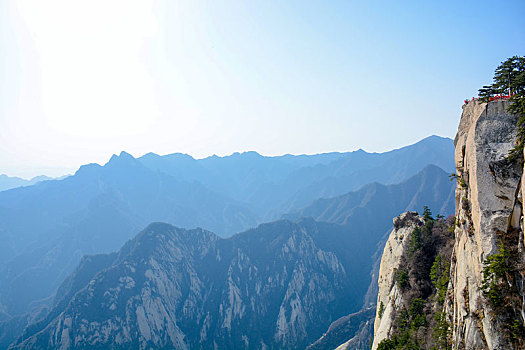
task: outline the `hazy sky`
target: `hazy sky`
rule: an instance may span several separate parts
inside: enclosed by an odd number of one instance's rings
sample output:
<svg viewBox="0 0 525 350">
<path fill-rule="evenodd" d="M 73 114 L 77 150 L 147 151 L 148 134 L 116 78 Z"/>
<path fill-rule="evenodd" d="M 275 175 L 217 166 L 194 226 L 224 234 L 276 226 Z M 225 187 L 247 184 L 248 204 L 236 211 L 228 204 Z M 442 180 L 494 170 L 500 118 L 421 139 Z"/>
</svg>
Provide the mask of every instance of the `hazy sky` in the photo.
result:
<svg viewBox="0 0 525 350">
<path fill-rule="evenodd" d="M 506 57 L 525 54 L 525 1 L 230 1 L 146 1 L 0 0 L 0 173 L 28 177 L 39 174 L 58 175 L 75 170 L 81 164 L 93 162 L 105 163 L 112 154 L 125 150 L 136 156 L 149 152 L 164 154 L 183 151 L 197 157 L 251 150 L 267 155 L 355 150 L 382 151 L 407 145 L 432 134 L 453 137 L 456 131 L 463 99 L 474 95 L 479 87 L 490 82 L 494 69 Z"/>
</svg>

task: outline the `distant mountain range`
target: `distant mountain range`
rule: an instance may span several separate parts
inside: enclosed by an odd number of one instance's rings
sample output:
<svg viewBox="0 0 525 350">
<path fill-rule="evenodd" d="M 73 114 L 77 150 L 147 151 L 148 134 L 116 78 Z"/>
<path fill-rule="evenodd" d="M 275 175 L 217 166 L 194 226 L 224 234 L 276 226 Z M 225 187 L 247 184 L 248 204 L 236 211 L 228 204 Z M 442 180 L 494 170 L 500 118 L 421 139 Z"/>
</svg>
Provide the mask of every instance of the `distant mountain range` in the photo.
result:
<svg viewBox="0 0 525 350">
<path fill-rule="evenodd" d="M 207 311 L 213 318 L 215 333 L 206 334 L 207 339 L 221 340 L 223 346 L 231 347 L 235 344 L 244 344 L 239 337 L 246 336 L 250 344 L 262 342 L 273 347 L 303 348 L 318 339 L 333 321 L 359 309 L 363 304 L 371 279 L 370 275 L 374 261 L 372 257 L 392 224 L 392 212 L 410 209 L 421 209 L 425 204 L 446 215 L 453 209 L 453 189 L 455 184 L 449 181 L 447 173 L 435 166 L 427 166 L 423 171 L 398 185 L 387 185 L 371 184 L 358 191 L 330 199 L 317 201 L 299 213 L 284 215 L 297 223 L 286 220 L 263 225 L 225 240 L 203 230 L 188 231 L 174 228 L 168 225 L 154 225 L 145 231 L 152 231 L 149 240 L 161 239 L 162 245 L 153 249 L 174 245 L 169 253 L 159 260 L 161 265 L 173 258 L 173 251 L 180 252 L 189 250 L 186 244 L 192 244 L 194 249 L 208 251 L 210 245 L 229 248 L 222 250 L 185 256 L 182 270 L 174 271 L 183 284 L 166 287 L 172 293 L 186 295 L 195 286 L 199 287 L 198 295 L 215 300 L 211 309 L 183 312 L 183 317 L 190 317 L 191 327 L 202 327 L 203 318 Z M 319 249 L 334 256 L 345 270 L 338 283 L 314 286 L 337 295 L 331 303 L 310 298 L 321 293 L 318 289 L 310 297 L 301 299 L 301 310 L 314 310 L 320 303 L 324 305 L 337 304 L 334 308 L 326 307 L 326 313 L 319 313 L 319 319 L 306 321 L 304 314 L 294 321 L 286 320 L 287 327 L 299 327 L 298 322 L 303 322 L 300 335 L 297 330 L 289 329 L 280 341 L 275 340 L 279 313 L 282 305 L 292 308 L 297 306 L 294 300 L 275 299 L 277 295 L 284 295 L 288 283 L 295 286 L 298 282 L 288 280 L 272 287 L 277 288 L 253 300 L 257 294 L 253 289 L 258 280 L 250 275 L 256 271 L 280 275 L 286 271 L 289 275 L 294 268 L 281 261 L 291 248 L 282 245 L 299 231 L 318 248 L 308 251 L 295 252 L 291 260 L 298 266 L 306 266 L 317 259 L 315 251 Z M 95 256 L 84 259 L 77 269 L 59 288 L 51 310 L 33 318 L 41 321 L 27 329 L 22 339 L 31 339 L 22 344 L 24 348 L 34 343 L 45 347 L 62 345 L 57 343 L 47 343 L 49 332 L 63 332 L 64 315 L 78 315 L 76 319 L 90 319 L 85 315 L 94 315 L 101 306 L 96 296 L 81 304 L 76 293 L 95 283 L 100 273 L 106 277 L 100 279 L 103 288 L 114 288 L 130 274 L 121 268 L 114 270 L 112 266 L 122 264 L 130 246 L 149 246 L 142 243 L 143 232 L 117 254 Z M 232 333 L 231 329 L 218 331 L 231 315 L 217 311 L 233 302 L 232 297 L 238 302 L 236 312 L 240 312 L 235 329 L 244 329 L 239 333 Z M 126 341 L 132 346 L 150 346 L 159 347 L 166 340 L 168 336 L 157 329 L 151 339 L 158 339 L 151 343 L 144 341 L 139 330 Z M 25 316 L 0 325 L 0 346 L 15 340 L 11 337 L 2 337 L 2 330 L 5 335 L 18 324 L 29 319 Z M 337 326 L 331 327 L 330 336 L 322 341 L 346 340 L 349 332 L 358 326 L 353 325 L 345 331 L 340 331 L 342 320 Z M 269 328 L 264 335 L 253 333 L 254 321 L 246 321 L 251 317 L 262 320 Z M 202 342 L 201 335 L 187 334 L 187 330 L 180 330 L 191 349 Z M 174 244 L 163 241 L 165 232 L 184 232 L 184 246 L 178 238 Z M 144 299 L 142 289 L 132 289 L 126 295 L 136 301 L 135 307 L 142 303 L 149 305 Z M 116 317 L 122 320 L 122 314 L 109 313 L 98 320 L 99 324 L 113 324 Z M 174 306 L 166 322 L 179 322 L 179 314 L 184 308 Z M 144 269 L 152 250 L 148 249 L 144 256 L 132 264 Z M 310 281 L 313 277 L 304 275 L 326 270 L 311 266 L 302 272 L 302 278 Z M 235 282 L 235 293 L 222 289 L 209 291 L 205 289 L 229 284 Z M 128 324 L 118 326 L 137 330 L 139 319 L 131 318 Z M 211 276 L 224 276 L 222 280 L 213 282 L 208 280 L 192 281 L 195 277 L 207 279 Z M 258 259 L 274 263 L 270 267 L 257 265 Z M 253 303 L 257 305 L 270 305 L 263 310 L 253 311 Z M 237 277 L 230 276 L 232 266 L 241 270 Z M 316 222 L 311 219 L 300 219 L 303 214 L 326 222 Z M 264 274 L 258 285 L 263 286 L 270 276 Z M 69 327 L 69 332 L 77 332 L 78 323 Z M 55 246 L 56 251 L 69 251 L 67 247 Z M 345 286 L 336 292 L 333 284 Z M 95 339 L 84 333 L 81 339 Z M 299 249 L 297 241 L 292 243 L 294 249 Z M 221 261 L 206 260 L 213 256 Z M 210 305 L 203 298 L 199 303 Z M 130 313 L 124 308 L 118 312 Z M 164 269 L 173 266 L 172 261 Z M 106 269 L 114 271 L 107 275 Z M 92 323 L 91 327 L 95 332 L 96 328 Z M 128 304 L 123 300 L 119 305 Z M 19 295 L 25 290 L 18 290 Z"/>
<path fill-rule="evenodd" d="M 44 175 L 34 177 L 29 180 L 17 177 L 11 177 L 4 174 L 0 174 L 0 191 L 3 191 L 18 187 L 34 185 L 35 184 L 42 181 L 53 180 L 60 180 L 68 176 L 68 175 L 56 178 L 49 177 Z"/>
<path fill-rule="evenodd" d="M 179 154 L 160 156 L 149 154 L 137 159 L 124 152 L 114 157 L 104 166 L 93 164 L 82 166 L 74 175 L 60 181 L 47 181 L 31 186 L 0 192 L 0 239 L 5 243 L 0 249 L 0 318 L 5 319 L 51 303 L 53 294 L 78 263 L 83 255 L 114 252 L 136 233 L 151 222 L 165 222 L 184 228 L 201 227 L 215 232 L 224 237 L 256 226 L 264 221 L 277 219 L 283 216 L 294 221 L 305 215 L 340 226 L 351 236 L 360 237 L 360 245 L 368 261 L 352 278 L 355 282 L 349 295 L 353 301 L 347 303 L 346 313 L 356 311 L 361 305 L 369 283 L 373 254 L 379 242 L 390 226 L 392 217 L 407 209 L 420 209 L 427 204 L 436 212 L 448 213 L 452 199 L 447 173 L 453 171 L 453 140 L 432 136 L 408 147 L 380 154 L 361 151 L 304 156 L 263 157 L 254 152 L 198 160 Z M 337 315 L 331 314 L 325 321 L 329 324 Z M 340 196 L 329 200 L 314 201 L 329 196 Z"/>
<path fill-rule="evenodd" d="M 365 185 L 357 191 L 331 198 L 323 198 L 315 201 L 297 212 L 283 215 L 286 219 L 297 219 L 303 217 L 311 217 L 318 221 L 322 221 L 351 226 L 361 231 L 370 230 L 377 226 L 384 228 L 386 223 L 377 222 L 379 217 L 385 217 L 388 222 L 387 230 L 395 214 L 410 211 L 422 210 L 423 206 L 429 206 L 435 214 L 448 215 L 454 212 L 455 183 L 451 182 L 446 172 L 434 165 L 428 165 L 422 171 L 399 184 L 391 185 L 384 185 L 376 182 Z"/>
<path fill-rule="evenodd" d="M 287 155 L 275 157 L 264 157 L 255 152 L 238 153 L 222 158 L 215 156 L 197 160 L 186 155 L 178 154 L 163 156 L 148 154 L 137 159 L 148 168 L 158 170 L 188 182 L 197 181 L 216 192 L 246 204 L 260 218 L 264 221 L 276 219 L 283 213 L 293 211 L 310 204 L 313 200 L 335 196 L 359 189 L 363 185 L 374 182 L 385 184 L 398 183 L 417 173 L 430 163 L 448 172 L 454 172 L 454 147 L 451 139 L 435 136 L 431 136 L 415 144 L 385 153 L 369 153 L 362 150 L 345 153 L 330 153 L 315 155 Z"/>
</svg>

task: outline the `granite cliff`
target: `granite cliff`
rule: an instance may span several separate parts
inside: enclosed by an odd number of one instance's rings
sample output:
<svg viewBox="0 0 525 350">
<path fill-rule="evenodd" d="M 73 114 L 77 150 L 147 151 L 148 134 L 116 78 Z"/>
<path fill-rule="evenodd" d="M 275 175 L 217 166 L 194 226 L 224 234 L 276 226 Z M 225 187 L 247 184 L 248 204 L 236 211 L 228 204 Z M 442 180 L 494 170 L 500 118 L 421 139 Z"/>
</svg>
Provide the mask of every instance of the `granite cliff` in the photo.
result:
<svg viewBox="0 0 525 350">
<path fill-rule="evenodd" d="M 488 103 L 470 102 L 464 108 L 455 140 L 455 154 L 458 182 L 456 193 L 456 210 L 457 226 L 455 232 L 456 239 L 451 267 L 450 298 L 445 308 L 452 325 L 452 346 L 456 349 L 523 349 L 523 322 L 524 318 L 523 295 L 524 258 L 522 198 L 523 188 L 523 159 L 509 159 L 509 152 L 515 147 L 517 117 L 507 112 L 509 102 L 500 100 Z M 503 275 L 491 276 L 489 257 L 502 255 L 503 248 L 509 256 L 502 262 Z"/>
<path fill-rule="evenodd" d="M 457 181 L 455 217 L 449 231 L 444 230 L 432 239 L 436 254 L 430 271 L 425 271 L 429 266 L 419 262 L 414 266 L 426 273 L 413 279 L 410 263 L 413 259 L 413 243 L 416 228 L 426 226 L 424 218 L 407 213 L 400 217 L 385 247 L 380 268 L 378 304 L 374 328 L 373 349 L 395 349 L 408 347 L 420 349 L 523 349 L 525 345 L 525 303 L 523 283 L 525 272 L 523 198 L 524 184 L 523 157 L 509 157 L 509 153 L 516 145 L 518 117 L 507 112 L 509 101 L 499 100 L 490 102 L 471 101 L 464 106 L 455 142 L 456 177 Z M 431 288 L 426 294 L 414 293 L 414 289 L 431 282 Z M 406 277 L 400 277 L 399 266 L 409 266 Z M 447 232 L 453 232 L 453 236 L 447 239 Z"/>
<path fill-rule="evenodd" d="M 430 349 L 434 347 L 440 349 L 447 339 L 440 331 L 443 326 L 443 320 L 436 318 L 443 306 L 449 279 L 450 259 L 453 243 L 454 217 L 433 219 L 428 210 L 423 216 L 413 212 L 407 212 L 394 219 L 394 228 L 387 241 L 381 261 L 378 284 L 377 310 L 374 325 L 374 337 L 372 348 L 395 349 L 399 348 L 418 349 Z"/>
</svg>

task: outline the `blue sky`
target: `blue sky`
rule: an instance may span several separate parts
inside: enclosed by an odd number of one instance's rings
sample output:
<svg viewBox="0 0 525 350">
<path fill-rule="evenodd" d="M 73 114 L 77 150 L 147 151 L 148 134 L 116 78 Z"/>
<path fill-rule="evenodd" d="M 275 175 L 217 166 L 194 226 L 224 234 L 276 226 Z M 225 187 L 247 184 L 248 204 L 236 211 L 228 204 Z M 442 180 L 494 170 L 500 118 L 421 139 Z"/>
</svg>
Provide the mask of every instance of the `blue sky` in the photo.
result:
<svg viewBox="0 0 525 350">
<path fill-rule="evenodd" d="M 14 1 L 0 0 L 0 173 L 28 177 L 43 173 L 54 176 L 73 171 L 81 164 L 107 161 L 112 154 L 125 150 L 136 156 L 149 152 L 162 154 L 181 152 L 197 157 L 251 150 L 267 155 L 348 151 L 362 148 L 368 151 L 383 151 L 407 145 L 432 134 L 455 137 L 463 99 L 475 95 L 479 87 L 491 81 L 492 74 L 498 63 L 510 56 L 525 54 L 525 1 L 482 2 L 368 1 L 149 1 Z"/>
</svg>

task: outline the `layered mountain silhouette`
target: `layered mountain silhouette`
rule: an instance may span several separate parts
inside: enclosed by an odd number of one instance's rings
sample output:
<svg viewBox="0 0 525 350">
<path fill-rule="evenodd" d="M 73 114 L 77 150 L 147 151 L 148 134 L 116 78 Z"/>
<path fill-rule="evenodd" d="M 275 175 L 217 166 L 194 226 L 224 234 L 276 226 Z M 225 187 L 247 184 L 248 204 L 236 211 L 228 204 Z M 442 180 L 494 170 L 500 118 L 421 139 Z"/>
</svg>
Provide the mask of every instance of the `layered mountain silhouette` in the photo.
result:
<svg viewBox="0 0 525 350">
<path fill-rule="evenodd" d="M 360 230 L 370 230 L 377 226 L 384 229 L 386 223 L 380 223 L 377 219 L 384 217 L 388 220 L 387 230 L 391 224 L 391 219 L 398 213 L 421 210 L 425 206 L 431 207 L 435 214 L 445 215 L 452 214 L 454 210 L 455 183 L 451 182 L 447 173 L 437 166 L 428 165 L 420 172 L 407 180 L 395 185 L 384 185 L 376 182 L 364 186 L 357 191 L 331 198 L 325 198 L 319 199 L 295 213 L 285 214 L 284 218 L 295 219 L 303 217 L 311 217 L 318 221 L 323 221 L 345 225 L 349 225 Z"/>
<path fill-rule="evenodd" d="M 368 349 L 368 342 L 373 333 L 373 321 L 376 313 L 369 311 L 375 308 L 378 287 L 377 282 L 377 275 L 382 252 L 387 236 L 392 228 L 393 213 L 400 213 L 408 211 L 422 211 L 423 207 L 427 206 L 437 215 L 447 216 L 454 214 L 455 204 L 455 182 L 450 181 L 448 174 L 436 166 L 429 165 L 418 174 L 399 184 L 386 186 L 376 183 L 367 185 L 357 191 L 329 199 L 320 199 L 296 213 L 282 216 L 291 220 L 303 217 L 310 217 L 319 220 L 339 224 L 347 228 L 348 232 L 360 232 L 364 235 L 363 240 L 376 246 L 370 245 L 366 246 L 368 260 L 363 264 L 371 275 L 361 311 L 341 318 L 330 325 L 323 336 L 308 348 L 315 349 L 332 348 L 348 341 L 348 348 Z"/>
<path fill-rule="evenodd" d="M 34 185 L 35 184 L 42 181 L 54 180 L 55 179 L 44 175 L 37 176 L 32 178 L 28 180 L 22 178 L 16 177 L 11 177 L 4 174 L 0 174 L 0 191 L 3 191 L 18 187 Z M 68 176 L 64 176 L 57 179 L 62 179 Z"/>
<path fill-rule="evenodd" d="M 228 239 L 222 239 L 208 231 L 179 229 L 166 224 L 153 224 L 123 247 L 118 254 L 97 255 L 84 258 L 74 273 L 68 277 L 58 290 L 49 313 L 45 312 L 34 320 L 17 342 L 21 348 L 56 347 L 64 345 L 54 334 L 68 334 L 71 343 L 78 347 L 103 347 L 109 344 L 137 347 L 172 347 L 207 348 L 216 344 L 220 347 L 270 346 L 276 348 L 303 348 L 317 340 L 331 323 L 341 318 L 316 346 L 348 339 L 349 333 L 358 330 L 368 313 L 360 313 L 360 318 L 344 316 L 359 310 L 363 304 L 370 284 L 374 253 L 392 224 L 392 212 L 419 209 L 426 205 L 445 215 L 453 210 L 455 184 L 449 181 L 447 173 L 435 166 L 428 166 L 419 173 L 398 185 L 371 184 L 342 196 L 316 201 L 298 213 L 284 215 L 289 219 L 263 225 Z M 15 341 L 14 337 L 1 337 L 2 333 L 28 318 L 0 323 L 0 345 Z M 94 336 L 112 327 L 111 336 L 104 341 Z M 110 294 L 117 298 L 113 306 L 103 300 Z M 152 275 L 147 270 L 160 269 Z M 205 329 L 205 334 L 191 331 Z"/>
<path fill-rule="evenodd" d="M 374 181 L 389 184 L 405 180 L 419 172 L 428 164 L 433 164 L 452 172 L 453 160 L 453 140 L 432 136 L 408 147 L 380 154 L 359 151 L 347 153 L 330 153 L 311 156 L 296 156 L 264 157 L 253 152 L 197 160 L 186 155 L 176 154 L 165 156 L 149 154 L 137 159 L 124 152 L 116 156 L 103 166 L 92 164 L 81 167 L 74 175 L 60 181 L 44 181 L 32 186 L 17 188 L 0 192 L 0 238 L 4 244 L 0 248 L 0 320 L 20 315 L 41 305 L 49 305 L 52 296 L 62 282 L 73 270 L 83 255 L 116 251 L 137 232 L 151 222 L 165 222 L 184 228 L 202 227 L 224 237 L 254 227 L 263 222 L 277 219 L 287 212 L 301 212 L 301 207 L 320 197 L 341 195 Z M 377 229 L 370 239 L 372 247 L 389 226 L 355 224 L 353 230 L 365 236 Z M 306 213 L 300 215 L 312 216 L 319 220 L 341 222 Z M 401 211 L 392 214 L 385 212 L 385 223 Z M 413 205 L 433 205 L 422 199 Z M 399 206 L 389 208 L 394 212 Z"/>
<path fill-rule="evenodd" d="M 336 196 L 359 189 L 363 185 L 373 182 L 388 184 L 398 183 L 419 172 L 428 164 L 433 164 L 449 172 L 454 172 L 454 163 L 453 159 L 454 147 L 451 139 L 435 136 L 431 136 L 415 144 L 385 153 L 369 153 L 362 150 L 345 153 L 329 153 L 309 156 L 305 155 L 287 155 L 276 157 L 264 157 L 255 152 L 238 153 L 222 158 L 215 156 L 199 160 L 194 159 L 187 155 L 177 154 L 162 156 L 148 154 L 138 159 L 143 164 L 149 167 L 188 181 L 197 181 L 219 193 L 247 204 L 260 217 L 266 221 L 276 219 L 283 213 L 299 209 L 316 199 Z"/>
<path fill-rule="evenodd" d="M 221 231 L 230 230 L 235 232 L 257 224 L 255 216 L 243 205 L 215 193 L 198 183 L 181 182 L 171 176 L 148 169 L 129 155 L 122 153 L 119 157 L 115 156 L 103 167 L 96 165 L 82 166 L 75 175 L 61 181 L 50 181 L 31 186 L 0 192 L 0 215 L 2 239 L 7 242 L 9 251 L 2 256 L 3 268 L 0 275 L 0 288 L 1 302 L 8 307 L 10 313 L 22 313 L 31 302 L 51 295 L 60 282 L 68 275 L 84 254 L 115 251 L 137 231 L 154 221 L 175 222 L 182 226 L 191 227 L 201 226 L 215 228 Z"/>
</svg>

